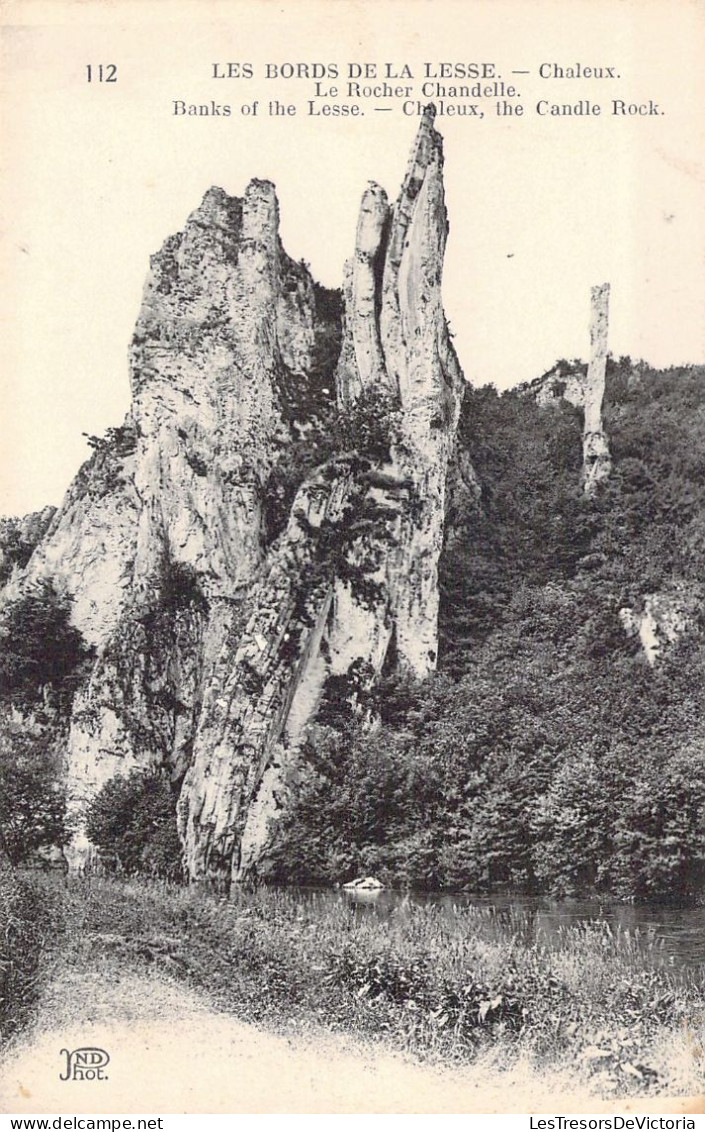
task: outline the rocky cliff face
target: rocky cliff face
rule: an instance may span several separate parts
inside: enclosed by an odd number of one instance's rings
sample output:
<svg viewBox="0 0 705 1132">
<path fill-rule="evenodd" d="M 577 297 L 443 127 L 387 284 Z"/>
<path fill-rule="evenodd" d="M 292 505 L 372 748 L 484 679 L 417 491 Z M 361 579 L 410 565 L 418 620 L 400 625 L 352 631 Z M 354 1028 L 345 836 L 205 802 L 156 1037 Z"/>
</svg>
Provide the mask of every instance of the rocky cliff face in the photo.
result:
<svg viewBox="0 0 705 1132">
<path fill-rule="evenodd" d="M 159 558 L 165 549 L 172 561 L 185 563 L 200 575 L 208 598 L 230 597 L 253 579 L 262 561 L 262 491 L 279 449 L 291 439 L 285 416 L 283 386 L 288 373 L 305 380 L 313 365 L 315 304 L 311 275 L 285 256 L 278 237 L 278 205 L 272 184 L 253 180 L 241 201 L 212 188 L 188 221 L 184 232 L 169 240 L 153 260 L 131 349 L 133 415 L 140 432 L 140 449 L 135 481 L 141 500 L 137 561 L 137 578 L 147 581 L 159 570 Z"/>
<path fill-rule="evenodd" d="M 72 619 L 89 643 L 98 646 L 104 643 L 116 628 L 132 582 L 140 501 L 134 482 L 136 466 L 136 435 L 129 419 L 120 429 L 112 430 L 111 440 L 98 445 L 91 459 L 82 467 L 36 548 L 23 575 L 14 579 L 13 592 L 19 592 L 28 584 L 51 579 L 58 589 L 70 593 L 74 601 Z"/>
<path fill-rule="evenodd" d="M 75 622 L 97 651 L 93 669 L 74 699 L 68 742 L 68 779 L 78 823 L 88 801 L 105 782 L 134 768 L 167 766 L 180 795 L 180 826 L 189 874 L 226 885 L 254 871 L 272 830 L 281 778 L 332 679 L 352 702 L 387 665 L 424 675 L 437 663 L 437 568 L 442 539 L 446 483 L 462 389 L 462 377 L 447 333 L 440 290 L 447 224 L 443 194 L 441 142 L 430 112 L 422 119 L 400 195 L 393 205 L 375 184 L 363 195 L 354 256 L 346 269 L 343 343 L 337 305 L 281 247 L 275 190 L 268 182 L 252 181 L 241 200 L 212 188 L 181 231 L 153 256 L 130 352 L 132 406 L 125 423 L 98 442 L 23 570 L 12 575 L 13 594 L 46 577 L 73 596 Z M 335 419 L 347 421 L 347 442 L 306 467 L 276 540 L 266 517 L 274 472 L 289 464 L 310 430 Z M 75 864 L 90 850 L 80 831 L 74 845 Z"/>
<path fill-rule="evenodd" d="M 533 394 L 538 405 L 544 407 L 557 404 L 561 399 L 579 408 L 584 408 L 585 400 L 585 391 L 587 375 L 584 365 L 580 369 L 580 363 L 559 363 L 551 370 L 529 384 L 529 388 Z"/>
<path fill-rule="evenodd" d="M 331 678 L 347 677 L 351 697 L 378 676 L 386 662 L 423 676 L 435 666 L 437 654 L 438 562 L 442 539 L 446 477 L 458 418 L 462 379 L 443 315 L 440 288 L 447 224 L 443 195 L 441 140 L 428 113 L 420 127 L 400 196 L 391 208 L 381 187 L 370 185 L 362 200 L 355 254 L 346 271 L 344 339 L 336 375 L 337 400 L 343 412 L 363 403 L 387 431 L 379 451 L 366 450 L 364 437 L 352 453 L 342 453 L 319 469 L 298 491 L 287 529 L 265 563 L 263 578 L 250 600 L 245 630 L 228 637 L 205 696 L 192 762 L 183 787 L 179 810 L 191 875 L 238 881 L 253 871 L 267 844 L 282 778 Z"/>
<path fill-rule="evenodd" d="M 668 588 L 658 593 L 644 594 L 639 608 L 625 607 L 619 610 L 620 622 L 629 637 L 638 636 L 643 652 L 652 668 L 665 651 L 696 625 L 699 611 L 702 607 L 702 593 L 700 587 L 674 580 Z"/>
<path fill-rule="evenodd" d="M 278 235 L 278 206 L 272 184 L 253 180 L 241 201 L 212 188 L 178 235 L 170 238 L 152 260 L 130 353 L 132 408 L 127 422 L 97 454 L 71 490 L 46 543 L 35 555 L 29 567 L 60 574 L 75 599 L 76 623 L 100 650 L 92 676 L 76 697 L 68 744 L 69 781 L 76 812 L 114 775 L 166 763 L 177 782 L 190 762 L 205 677 L 237 615 L 244 591 L 256 576 L 263 559 L 263 500 L 268 476 L 280 450 L 293 438 L 287 395 L 314 370 L 316 302 L 311 274 L 284 254 Z"/>
</svg>

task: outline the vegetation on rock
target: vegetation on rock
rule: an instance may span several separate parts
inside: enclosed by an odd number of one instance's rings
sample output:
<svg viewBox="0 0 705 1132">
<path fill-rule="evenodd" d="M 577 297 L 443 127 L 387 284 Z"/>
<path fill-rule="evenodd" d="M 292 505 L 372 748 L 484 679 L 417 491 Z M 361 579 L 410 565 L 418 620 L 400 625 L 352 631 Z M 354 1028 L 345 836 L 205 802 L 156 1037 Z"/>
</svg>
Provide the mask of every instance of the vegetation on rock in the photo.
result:
<svg viewBox="0 0 705 1132">
<path fill-rule="evenodd" d="M 47 507 L 43 511 L 31 514 L 23 519 L 14 517 L 0 518 L 0 586 L 6 585 L 15 567 L 22 569 L 27 565 L 36 547 L 46 533 L 55 514 L 55 508 Z"/>
<path fill-rule="evenodd" d="M 390 447 L 395 438 L 396 415 L 398 408 L 389 394 L 383 390 L 372 388 L 363 393 L 354 404 L 343 411 L 333 406 L 326 413 L 314 418 L 302 438 L 286 446 L 272 470 L 265 490 L 265 521 L 268 540 L 272 541 L 285 529 L 297 490 L 312 473 L 336 458 L 344 456 L 361 464 L 383 464 L 389 459 Z"/>
<path fill-rule="evenodd" d="M 209 606 L 197 572 L 189 567 L 173 561 L 164 560 L 147 599 L 132 604 L 125 611 L 116 629 L 102 651 L 100 661 L 110 672 L 120 704 L 124 722 L 141 753 L 150 752 L 154 761 L 165 761 L 173 751 L 173 741 L 177 720 L 190 715 L 198 683 L 200 659 L 199 643 Z"/>
</svg>

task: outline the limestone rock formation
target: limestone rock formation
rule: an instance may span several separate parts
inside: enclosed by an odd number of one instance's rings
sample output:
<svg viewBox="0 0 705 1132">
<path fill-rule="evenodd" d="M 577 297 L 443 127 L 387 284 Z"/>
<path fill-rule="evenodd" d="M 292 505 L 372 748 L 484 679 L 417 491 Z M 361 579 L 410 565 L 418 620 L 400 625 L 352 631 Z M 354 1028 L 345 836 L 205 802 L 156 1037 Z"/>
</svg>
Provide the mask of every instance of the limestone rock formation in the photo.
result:
<svg viewBox="0 0 705 1132">
<path fill-rule="evenodd" d="M 538 405 L 542 407 L 554 405 L 563 400 L 574 406 L 583 409 L 585 402 L 585 392 L 587 377 L 584 367 L 577 363 L 558 363 L 555 367 L 539 378 L 530 383 L 529 387 Z"/>
<path fill-rule="evenodd" d="M 267 843 L 282 778 L 330 677 L 349 676 L 368 683 L 380 673 L 392 650 L 391 664 L 425 676 L 437 659 L 438 563 L 442 540 L 446 479 L 459 412 L 462 378 L 446 327 L 440 289 L 447 225 L 443 194 L 441 141 L 429 111 L 423 119 L 398 201 L 390 208 L 383 190 L 373 184 L 363 196 L 354 261 L 346 269 L 345 330 L 336 379 L 339 406 L 346 412 L 367 395 L 373 412 L 386 418 L 388 433 L 385 453 L 364 452 L 364 444 L 328 463 L 300 488 L 286 531 L 267 559 L 262 578 L 249 603 L 245 629 L 228 637 L 206 692 L 191 764 L 184 783 L 179 809 L 186 853 L 192 876 L 238 881 L 252 872 Z"/>
<path fill-rule="evenodd" d="M 48 506 L 37 512 L 31 513 L 21 518 L 0 518 L 0 585 L 7 585 L 15 573 L 19 577 L 34 551 L 46 534 L 55 515 L 56 508 Z"/>
<path fill-rule="evenodd" d="M 278 237 L 278 203 L 272 184 L 253 180 L 241 200 L 212 188 L 179 235 L 169 238 L 152 262 L 131 347 L 130 366 L 133 401 L 128 425 L 134 449 L 123 462 L 120 484 L 87 504 L 85 493 L 65 504 L 57 526 L 57 556 L 68 568 L 67 588 L 75 594 L 80 628 L 83 591 L 102 595 L 112 618 L 86 618 L 86 630 L 101 647 L 92 676 L 76 698 L 69 739 L 69 780 L 77 810 L 113 775 L 166 762 L 177 781 L 190 762 L 205 672 L 217 656 L 243 596 L 262 564 L 264 536 L 263 506 L 268 476 L 282 448 L 292 441 L 296 390 L 314 378 L 317 339 L 315 286 L 307 269 L 287 258 Z M 83 556 L 95 562 L 96 578 L 72 563 L 61 525 L 78 532 Z"/>
<path fill-rule="evenodd" d="M 67 740 L 67 773 L 78 830 L 72 853 L 77 866 L 91 850 L 80 824 L 87 804 L 104 783 L 135 768 L 166 767 L 180 792 L 180 828 L 189 875 L 226 885 L 254 871 L 269 839 L 283 776 L 331 680 L 341 681 L 352 704 L 386 666 L 424 675 L 436 665 L 439 557 L 442 542 L 446 485 L 463 383 L 442 310 L 441 280 L 447 225 L 443 191 L 441 142 L 430 110 L 422 119 L 400 195 L 392 206 L 376 184 L 364 193 L 353 259 L 345 270 L 343 330 L 338 296 L 315 285 L 307 268 L 287 257 L 279 239 L 277 198 L 271 183 L 254 180 L 240 199 L 212 188 L 178 233 L 153 257 L 130 350 L 132 404 L 124 425 L 90 441 L 94 449 L 55 515 L 50 516 L 27 566 L 12 573 L 12 596 L 46 578 L 73 597 L 74 620 L 96 652 L 92 669 L 75 695 Z M 326 452 L 296 464 L 306 439 Z M 337 428 L 347 442 L 332 446 L 326 432 Z"/>
<path fill-rule="evenodd" d="M 626 607 L 619 610 L 620 621 L 628 637 L 638 636 L 643 652 L 650 665 L 654 667 L 667 649 L 696 625 L 698 613 L 702 606 L 703 595 L 702 587 L 682 582 L 673 582 L 669 588 L 657 593 L 645 594 L 638 608 Z"/>
<path fill-rule="evenodd" d="M 608 445 L 602 422 L 602 406 L 604 397 L 606 364 L 608 347 L 609 282 L 592 288 L 590 334 L 591 350 L 584 396 L 583 463 L 584 490 L 587 495 L 594 494 L 598 484 L 610 475 L 611 463 Z"/>
<path fill-rule="evenodd" d="M 558 363 L 553 369 L 529 384 L 528 391 L 540 406 L 545 407 L 565 401 L 584 411 L 583 440 L 583 489 L 586 495 L 594 495 L 599 483 L 606 479 L 611 471 L 611 461 L 607 437 L 603 425 L 602 411 L 605 389 L 605 377 L 608 352 L 609 282 L 591 288 L 590 349 L 590 360 L 586 371 L 583 363 Z"/>
<path fill-rule="evenodd" d="M 376 878 L 371 875 L 366 877 L 359 877 L 342 885 L 342 889 L 353 892 L 379 892 L 384 889 L 384 885 Z"/>
<path fill-rule="evenodd" d="M 73 621 L 91 645 L 101 646 L 116 628 L 132 584 L 139 505 L 134 479 L 136 464 L 136 434 L 129 418 L 121 428 L 112 430 L 111 442 L 99 443 L 92 457 L 81 469 L 70 487 L 61 507 L 53 516 L 45 535 L 39 542 L 22 577 L 16 580 L 16 592 L 43 580 L 51 580 L 57 589 L 68 592 L 74 600 Z"/>
</svg>

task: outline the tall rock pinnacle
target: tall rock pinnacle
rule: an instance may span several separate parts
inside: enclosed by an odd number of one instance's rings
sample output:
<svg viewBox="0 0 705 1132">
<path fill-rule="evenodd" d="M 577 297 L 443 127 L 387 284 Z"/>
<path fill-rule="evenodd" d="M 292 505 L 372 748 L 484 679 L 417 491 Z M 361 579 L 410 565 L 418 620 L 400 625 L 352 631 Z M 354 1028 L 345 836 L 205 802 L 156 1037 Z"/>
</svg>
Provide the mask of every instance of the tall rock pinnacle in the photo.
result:
<svg viewBox="0 0 705 1132">
<path fill-rule="evenodd" d="M 187 862 L 192 877 L 235 882 L 255 871 L 275 823 L 282 782 L 331 677 L 372 683 L 393 649 L 393 664 L 423 677 L 437 660 L 438 562 L 442 539 L 446 479 L 462 394 L 462 377 L 447 331 L 440 291 L 447 226 L 443 192 L 441 139 L 428 112 L 422 121 L 399 198 L 391 209 L 382 189 L 372 184 L 363 195 L 354 256 L 346 269 L 345 328 L 336 381 L 339 406 L 353 413 L 364 407 L 387 418 L 388 443 L 385 455 L 342 454 L 321 468 L 299 489 L 286 532 L 270 552 L 250 601 L 246 627 L 226 640 L 205 695 L 191 763 L 182 791 L 180 813 Z"/>
<path fill-rule="evenodd" d="M 610 475 L 611 461 L 602 419 L 602 406 L 604 397 L 606 364 L 608 350 L 609 282 L 591 288 L 590 357 L 584 395 L 583 471 L 583 483 L 585 494 L 593 495 L 599 483 Z"/>
<path fill-rule="evenodd" d="M 152 258 L 130 351 L 131 409 L 123 425 L 94 442 L 94 454 L 81 469 L 17 586 L 48 576 L 73 597 L 75 620 L 96 651 L 75 698 L 65 744 L 68 785 L 77 832 L 71 856 L 78 866 L 92 850 L 83 830 L 87 805 L 104 784 L 133 770 L 166 769 L 179 796 L 179 827 L 188 875 L 225 887 L 256 872 L 275 828 L 283 785 L 323 698 L 339 692 L 354 711 L 385 667 L 424 676 L 437 664 L 438 561 L 442 543 L 446 482 L 464 384 L 441 307 L 441 278 L 448 226 L 444 201 L 442 144 L 430 108 L 422 118 L 399 196 L 391 205 L 383 189 L 371 183 L 362 198 L 353 256 L 345 271 L 343 326 L 339 294 L 315 285 L 307 268 L 289 259 L 280 243 L 278 202 L 272 184 L 253 179 L 241 199 L 211 188 L 183 227 Z M 303 440 L 323 436 L 319 459 L 299 459 Z M 336 423 L 341 439 L 331 448 L 327 430 Z"/>
<path fill-rule="evenodd" d="M 130 350 L 131 410 L 123 427 L 81 470 L 28 572 L 51 573 L 75 598 L 76 622 L 98 649 L 93 671 L 76 696 L 67 744 L 69 790 L 79 832 L 74 843 L 77 861 L 88 846 L 80 831 L 87 801 L 113 776 L 165 765 L 178 782 L 190 762 L 205 680 L 242 605 L 243 597 L 258 575 L 265 557 L 265 503 L 268 479 L 282 449 L 296 437 L 292 393 L 310 384 L 318 334 L 328 329 L 318 315 L 313 281 L 307 269 L 289 258 L 280 244 L 277 196 L 271 183 L 253 180 L 241 199 L 211 188 L 179 234 L 169 237 L 151 262 Z"/>
</svg>

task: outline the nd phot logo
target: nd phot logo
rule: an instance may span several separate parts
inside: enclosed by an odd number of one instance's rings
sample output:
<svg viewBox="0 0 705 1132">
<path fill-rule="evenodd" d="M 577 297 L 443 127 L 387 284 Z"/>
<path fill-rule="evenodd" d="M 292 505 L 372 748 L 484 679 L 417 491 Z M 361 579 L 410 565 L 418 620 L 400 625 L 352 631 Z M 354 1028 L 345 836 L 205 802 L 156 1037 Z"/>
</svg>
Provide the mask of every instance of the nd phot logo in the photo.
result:
<svg viewBox="0 0 705 1132">
<path fill-rule="evenodd" d="M 60 1053 L 66 1060 L 65 1072 L 59 1075 L 61 1081 L 84 1081 L 109 1080 L 103 1071 L 110 1061 L 110 1057 L 106 1050 L 96 1047 L 82 1047 L 74 1050 L 62 1049 Z"/>
</svg>

